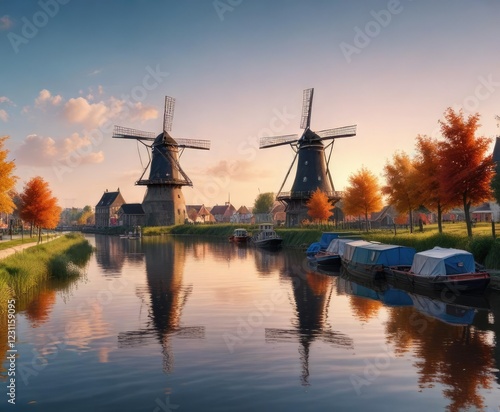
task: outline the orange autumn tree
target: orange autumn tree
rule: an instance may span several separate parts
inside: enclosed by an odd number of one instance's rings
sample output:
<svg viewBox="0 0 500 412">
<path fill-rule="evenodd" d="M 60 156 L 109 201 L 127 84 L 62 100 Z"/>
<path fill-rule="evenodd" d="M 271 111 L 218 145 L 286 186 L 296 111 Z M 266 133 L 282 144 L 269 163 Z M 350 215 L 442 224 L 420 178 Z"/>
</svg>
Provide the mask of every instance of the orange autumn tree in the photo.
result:
<svg viewBox="0 0 500 412">
<path fill-rule="evenodd" d="M 359 215 L 364 214 L 366 226 L 366 231 L 368 231 L 368 215 L 382 208 L 382 198 L 380 194 L 380 188 L 377 177 L 371 172 L 363 166 L 360 171 L 350 176 L 349 181 L 350 186 L 345 189 L 343 197 L 344 213 L 352 215 Z"/>
<path fill-rule="evenodd" d="M 417 195 L 420 199 L 420 203 L 430 209 L 436 211 L 438 224 L 438 232 L 442 234 L 442 214 L 446 206 L 445 196 L 441 182 L 440 176 L 441 172 L 441 165 L 439 148 L 439 144 L 437 140 L 427 136 L 418 135 L 416 141 L 416 155 L 414 159 L 414 166 L 416 171 L 417 177 L 416 183 L 417 187 Z"/>
<path fill-rule="evenodd" d="M 15 161 L 7 161 L 7 157 L 9 153 L 8 149 L 4 149 L 4 145 L 9 136 L 4 136 L 0 138 L 0 212 L 8 213 L 12 213 L 15 208 L 15 206 L 10 193 L 13 189 L 18 178 L 12 174 L 15 168 Z"/>
<path fill-rule="evenodd" d="M 57 199 L 53 196 L 48 184 L 42 177 L 35 177 L 25 184 L 23 192 L 20 194 L 21 204 L 20 215 L 22 219 L 30 223 L 32 228 L 36 227 L 38 230 L 38 241 L 41 241 L 41 232 L 42 228 L 51 229 L 55 228 L 58 224 L 61 212 L 61 208 L 58 206 Z"/>
<path fill-rule="evenodd" d="M 482 136 L 476 136 L 476 132 L 480 126 L 479 121 L 480 115 L 477 113 L 466 118 L 461 110 L 457 113 L 449 107 L 444 115 L 444 121 L 439 121 L 444 140 L 439 143 L 441 166 L 440 181 L 448 203 L 453 206 L 462 204 L 464 210 L 468 236 L 472 238 L 472 229 L 470 213 L 471 205 L 489 200 L 492 196 L 490 183 L 494 174 L 494 163 L 491 154 L 488 154 L 489 150 L 490 139 Z"/>
<path fill-rule="evenodd" d="M 334 207 L 333 203 L 327 197 L 326 193 L 322 192 L 320 188 L 317 188 L 313 193 L 310 198 L 306 203 L 306 205 L 308 208 L 308 215 L 312 217 L 314 221 L 324 221 L 328 219 L 333 214 L 332 210 Z"/>
<path fill-rule="evenodd" d="M 417 188 L 417 183 L 418 177 L 415 170 L 414 163 L 405 152 L 393 154 L 392 162 L 387 162 L 384 168 L 384 175 L 386 179 L 386 185 L 382 187 L 382 193 L 386 195 L 391 205 L 393 205 L 397 212 L 401 214 L 408 212 L 410 224 L 410 232 L 413 233 L 413 212 L 419 205 L 419 198 Z"/>
</svg>

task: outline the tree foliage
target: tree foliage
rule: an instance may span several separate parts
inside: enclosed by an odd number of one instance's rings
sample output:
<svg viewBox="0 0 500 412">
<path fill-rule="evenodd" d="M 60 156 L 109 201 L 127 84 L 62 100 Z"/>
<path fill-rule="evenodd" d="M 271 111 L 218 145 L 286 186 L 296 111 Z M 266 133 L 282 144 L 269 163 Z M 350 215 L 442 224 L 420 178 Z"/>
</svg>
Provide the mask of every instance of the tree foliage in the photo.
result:
<svg viewBox="0 0 500 412">
<path fill-rule="evenodd" d="M 14 186 L 17 180 L 17 177 L 13 175 L 15 167 L 14 161 L 8 161 L 7 158 L 9 151 L 3 147 L 9 136 L 4 136 L 0 138 L 0 212 L 11 213 L 15 209 L 15 205 L 13 201 L 10 193 Z"/>
<path fill-rule="evenodd" d="M 440 124 L 444 140 L 439 143 L 441 160 L 441 169 L 440 178 L 447 201 L 451 206 L 462 205 L 464 209 L 468 235 L 472 237 L 472 228 L 470 214 L 471 205 L 489 200 L 492 196 L 490 183 L 494 173 L 494 163 L 491 155 L 486 154 L 489 149 L 490 139 L 475 134 L 480 126 L 479 121 L 480 117 L 478 113 L 465 117 L 462 111 L 456 112 L 449 107 L 444 115 L 444 120 Z"/>
<path fill-rule="evenodd" d="M 52 194 L 48 184 L 42 177 L 34 177 L 25 184 L 23 192 L 20 194 L 21 204 L 20 216 L 24 220 L 31 223 L 31 225 L 38 228 L 39 239 L 41 239 L 41 228 L 51 229 L 56 227 L 59 221 L 61 209 L 58 205 L 57 200 Z"/>
<path fill-rule="evenodd" d="M 273 206 L 274 202 L 274 194 L 271 192 L 265 192 L 267 193 L 262 193 L 258 195 L 254 202 L 253 213 L 254 214 L 269 213 L 271 210 Z"/>
<path fill-rule="evenodd" d="M 418 135 L 416 139 L 416 154 L 414 160 L 414 166 L 417 177 L 416 182 L 416 187 L 417 195 L 420 204 L 437 213 L 438 229 L 439 233 L 442 233 L 442 214 L 445 210 L 446 206 L 445 199 L 445 195 L 441 181 L 441 165 L 439 149 L 439 144 L 437 140 L 427 136 L 422 136 Z"/>
<path fill-rule="evenodd" d="M 334 207 L 333 203 L 329 200 L 327 194 L 323 192 L 318 187 L 313 193 L 310 198 L 306 203 L 306 205 L 308 208 L 308 215 L 312 217 L 314 221 L 323 221 L 328 219 L 333 214 L 332 210 Z"/>
<path fill-rule="evenodd" d="M 377 177 L 365 167 L 361 167 L 360 171 L 350 176 L 349 181 L 350 186 L 348 186 L 344 192 L 343 200 L 344 208 L 344 213 L 352 215 L 361 215 L 365 216 L 366 228 L 368 232 L 368 215 L 382 208 L 382 198 L 380 194 L 380 188 Z"/>
<path fill-rule="evenodd" d="M 410 232 L 413 232 L 413 212 L 419 205 L 419 199 L 417 187 L 417 183 L 418 177 L 413 163 L 409 156 L 404 151 L 393 155 L 392 162 L 387 162 L 384 168 L 384 175 L 386 179 L 386 185 L 382 187 L 382 193 L 387 195 L 389 201 L 399 213 L 408 213 L 410 221 Z"/>
</svg>

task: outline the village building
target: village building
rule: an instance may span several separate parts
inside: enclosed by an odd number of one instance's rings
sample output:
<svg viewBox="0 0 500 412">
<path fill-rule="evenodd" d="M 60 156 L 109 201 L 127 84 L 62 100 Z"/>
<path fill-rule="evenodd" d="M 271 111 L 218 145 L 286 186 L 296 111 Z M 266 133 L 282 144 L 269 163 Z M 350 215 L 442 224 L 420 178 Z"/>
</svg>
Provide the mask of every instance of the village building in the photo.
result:
<svg viewBox="0 0 500 412">
<path fill-rule="evenodd" d="M 97 204 L 95 208 L 95 225 L 102 228 L 119 225 L 119 219 L 118 212 L 120 208 L 125 202 L 125 201 L 118 188 L 117 192 L 108 192 L 107 188 L 106 190 Z"/>
<path fill-rule="evenodd" d="M 145 213 L 143 209 L 142 204 L 138 203 L 133 203 L 129 204 L 125 203 L 119 208 L 118 212 L 119 222 L 121 226 L 132 227 L 143 226 L 145 221 Z"/>
<path fill-rule="evenodd" d="M 188 218 L 190 223 L 215 223 L 216 221 L 214 217 L 208 209 L 203 205 L 186 205 L 186 210 Z"/>
<path fill-rule="evenodd" d="M 252 218 L 253 216 L 250 210 L 245 206 L 242 206 L 231 216 L 230 221 L 233 223 L 245 223 L 249 224 L 252 222 Z"/>
<path fill-rule="evenodd" d="M 227 202 L 223 205 L 219 205 L 213 206 L 210 210 L 210 212 L 214 217 L 217 223 L 228 223 L 231 221 L 231 217 L 236 211 L 235 207 L 231 204 L 231 203 Z"/>
<path fill-rule="evenodd" d="M 496 202 L 490 201 L 491 202 L 486 202 L 479 206 L 475 208 L 472 212 L 472 217 L 473 221 L 478 222 L 492 222 L 490 221 L 499 222 L 500 220 L 500 206 Z"/>
</svg>

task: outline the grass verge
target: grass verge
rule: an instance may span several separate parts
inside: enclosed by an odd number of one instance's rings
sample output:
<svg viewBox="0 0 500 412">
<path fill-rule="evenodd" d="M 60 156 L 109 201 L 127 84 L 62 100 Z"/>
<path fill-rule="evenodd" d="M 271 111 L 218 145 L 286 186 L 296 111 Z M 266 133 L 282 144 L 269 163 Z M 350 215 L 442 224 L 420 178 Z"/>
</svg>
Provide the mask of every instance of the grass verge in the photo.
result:
<svg viewBox="0 0 500 412">
<path fill-rule="evenodd" d="M 14 296 L 27 293 L 41 282 L 48 280 L 49 278 L 66 279 L 79 276 L 90 258 L 93 248 L 83 236 L 79 234 L 72 233 L 63 236 L 48 243 L 35 246 L 10 256 L 0 261 L 0 299 L 5 302 Z"/>
</svg>

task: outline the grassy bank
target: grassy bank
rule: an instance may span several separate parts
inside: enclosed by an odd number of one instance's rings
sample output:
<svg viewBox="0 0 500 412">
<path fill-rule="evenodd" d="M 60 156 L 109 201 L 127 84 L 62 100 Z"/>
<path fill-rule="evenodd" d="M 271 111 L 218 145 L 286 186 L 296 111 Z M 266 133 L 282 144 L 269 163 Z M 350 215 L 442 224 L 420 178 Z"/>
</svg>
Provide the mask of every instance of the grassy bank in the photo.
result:
<svg viewBox="0 0 500 412">
<path fill-rule="evenodd" d="M 500 239 L 496 240 L 492 237 L 491 223 L 478 223 L 473 229 L 474 238 L 468 239 L 466 230 L 465 223 L 446 223 L 444 227 L 444 233 L 438 234 L 437 225 L 428 225 L 424 227 L 424 231 L 411 233 L 406 229 L 398 229 L 397 234 L 390 230 L 374 230 L 367 233 L 363 231 L 344 230 L 332 227 L 284 228 L 276 228 L 277 233 L 283 237 L 284 247 L 299 248 L 318 240 L 323 231 L 332 231 L 341 233 L 345 236 L 353 235 L 369 240 L 414 247 L 419 251 L 430 249 L 436 246 L 462 249 L 467 250 L 474 254 L 476 261 L 492 269 L 500 269 Z M 230 236 L 236 227 L 243 227 L 251 232 L 257 230 L 257 225 L 214 224 L 216 225 L 187 225 L 144 228 L 143 235 L 162 235 L 166 234 L 226 237 Z"/>
<path fill-rule="evenodd" d="M 88 261 L 93 251 L 92 247 L 84 237 L 79 234 L 67 234 L 48 243 L 35 246 L 10 256 L 0 261 L 0 301 L 5 302 L 12 297 L 27 293 L 38 284 L 51 278 L 59 279 L 77 277 L 82 273 L 82 269 Z"/>
</svg>

